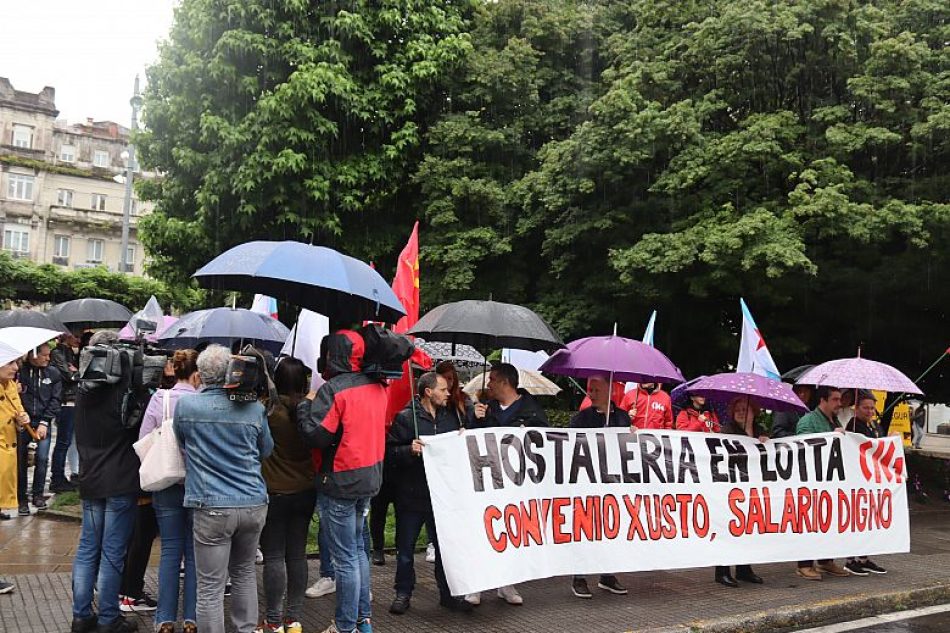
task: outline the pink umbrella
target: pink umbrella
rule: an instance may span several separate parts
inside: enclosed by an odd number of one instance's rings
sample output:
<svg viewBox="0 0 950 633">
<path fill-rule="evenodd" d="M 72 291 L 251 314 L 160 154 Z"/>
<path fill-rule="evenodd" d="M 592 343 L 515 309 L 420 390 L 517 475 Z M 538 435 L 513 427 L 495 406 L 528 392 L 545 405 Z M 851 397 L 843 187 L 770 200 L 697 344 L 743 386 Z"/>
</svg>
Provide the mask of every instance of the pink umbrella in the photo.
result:
<svg viewBox="0 0 950 633">
<path fill-rule="evenodd" d="M 886 364 L 859 357 L 854 358 L 840 359 L 819 364 L 802 374 L 795 384 L 837 387 L 843 389 L 864 389 L 884 391 L 894 393 L 905 393 L 922 395 L 922 391 L 908 377 L 898 370 Z"/>
<path fill-rule="evenodd" d="M 159 336 L 171 325 L 178 321 L 178 317 L 164 315 L 155 332 L 150 333 L 145 336 L 146 340 L 151 343 L 156 343 Z M 136 337 L 130 323 L 120 330 L 119 337 L 121 340 L 134 341 Z"/>
</svg>

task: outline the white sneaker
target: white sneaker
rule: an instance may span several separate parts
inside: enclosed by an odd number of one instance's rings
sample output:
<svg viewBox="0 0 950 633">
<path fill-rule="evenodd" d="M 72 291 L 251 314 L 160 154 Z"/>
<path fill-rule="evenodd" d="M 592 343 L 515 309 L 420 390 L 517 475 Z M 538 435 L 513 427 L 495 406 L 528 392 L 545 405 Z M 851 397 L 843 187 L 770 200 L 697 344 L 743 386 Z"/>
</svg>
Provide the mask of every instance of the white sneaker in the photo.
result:
<svg viewBox="0 0 950 633">
<path fill-rule="evenodd" d="M 428 543 L 426 550 L 426 554 L 425 558 L 426 562 L 431 563 L 435 563 L 436 559 L 435 547 L 433 543 Z"/>
<path fill-rule="evenodd" d="M 497 594 L 499 598 L 505 600 L 509 605 L 519 606 L 523 604 L 523 599 L 516 588 L 512 585 L 502 587 L 497 590 Z"/>
<path fill-rule="evenodd" d="M 476 593 L 468 594 L 464 597 L 464 600 L 474 606 L 480 605 L 481 601 L 481 593 L 480 592 Z"/>
<path fill-rule="evenodd" d="M 329 623 L 331 624 L 321 633 L 340 633 L 334 622 Z"/>
<path fill-rule="evenodd" d="M 328 577 L 321 577 L 310 587 L 305 592 L 305 596 L 309 598 L 318 598 L 335 592 L 336 588 L 335 579 Z"/>
<path fill-rule="evenodd" d="M 264 564 L 264 558 L 261 550 L 257 548 L 255 556 L 255 564 L 260 565 Z"/>
</svg>

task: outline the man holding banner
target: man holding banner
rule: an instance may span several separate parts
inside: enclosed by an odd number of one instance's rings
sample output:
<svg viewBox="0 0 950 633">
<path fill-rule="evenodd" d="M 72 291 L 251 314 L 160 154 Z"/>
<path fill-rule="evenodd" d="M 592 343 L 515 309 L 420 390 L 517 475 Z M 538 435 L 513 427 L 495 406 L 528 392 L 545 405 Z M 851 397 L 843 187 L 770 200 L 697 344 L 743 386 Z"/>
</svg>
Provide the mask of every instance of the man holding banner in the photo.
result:
<svg viewBox="0 0 950 633">
<path fill-rule="evenodd" d="M 391 474 L 395 477 L 397 566 L 395 580 L 396 596 L 389 609 L 390 613 L 402 615 L 409 609 L 416 578 L 414 567 L 415 545 L 424 524 L 435 549 L 435 576 L 440 595 L 440 605 L 454 611 L 470 612 L 473 607 L 468 602 L 452 596 L 447 583 L 438 544 L 436 529 L 422 457 L 424 446 L 423 437 L 459 430 L 459 418 L 454 415 L 444 415 L 440 410 L 446 405 L 449 395 L 446 379 L 434 372 L 427 372 L 417 380 L 417 400 L 408 404 L 396 417 L 387 437 L 387 462 L 392 464 Z"/>
<path fill-rule="evenodd" d="M 817 388 L 818 406 L 799 420 L 796 429 L 796 435 L 800 435 L 836 431 L 845 432 L 838 424 L 836 416 L 841 406 L 841 391 L 835 387 L 822 386 Z M 849 575 L 848 571 L 835 563 L 833 559 L 823 559 L 818 561 L 808 560 L 799 561 L 796 572 L 802 578 L 821 581 L 824 573 L 838 577 L 845 577 Z"/>
<path fill-rule="evenodd" d="M 629 428 L 631 420 L 625 411 L 614 406 L 609 406 L 608 398 L 610 394 L 609 377 L 605 376 L 593 376 L 588 381 L 588 396 L 591 401 L 591 406 L 583 408 L 574 415 L 569 424 L 569 428 L 602 428 L 606 427 Z M 598 581 L 598 588 L 616 595 L 626 595 L 628 592 L 612 574 L 601 574 Z M 589 599 L 593 597 L 584 576 L 576 575 L 572 579 L 572 592 L 574 596 L 583 599 Z"/>
</svg>

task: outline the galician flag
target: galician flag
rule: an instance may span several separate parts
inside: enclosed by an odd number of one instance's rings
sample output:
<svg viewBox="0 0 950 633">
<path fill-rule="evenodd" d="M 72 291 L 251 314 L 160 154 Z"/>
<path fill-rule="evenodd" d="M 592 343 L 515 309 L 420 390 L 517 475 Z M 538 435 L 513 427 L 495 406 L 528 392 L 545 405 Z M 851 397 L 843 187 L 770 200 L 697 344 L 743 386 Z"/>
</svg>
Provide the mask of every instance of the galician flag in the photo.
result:
<svg viewBox="0 0 950 633">
<path fill-rule="evenodd" d="M 656 309 L 652 313 L 643 336 L 642 342 L 652 347 L 655 347 L 654 342 L 654 334 L 655 322 L 657 314 Z"/>
<path fill-rule="evenodd" d="M 740 302 L 743 318 L 739 355 L 736 372 L 748 372 L 774 379 L 780 379 L 780 374 L 773 359 L 744 299 L 740 298 Z"/>
<path fill-rule="evenodd" d="M 276 299 L 263 294 L 255 294 L 250 311 L 271 316 L 272 318 L 277 319 L 278 317 L 278 307 Z"/>
</svg>

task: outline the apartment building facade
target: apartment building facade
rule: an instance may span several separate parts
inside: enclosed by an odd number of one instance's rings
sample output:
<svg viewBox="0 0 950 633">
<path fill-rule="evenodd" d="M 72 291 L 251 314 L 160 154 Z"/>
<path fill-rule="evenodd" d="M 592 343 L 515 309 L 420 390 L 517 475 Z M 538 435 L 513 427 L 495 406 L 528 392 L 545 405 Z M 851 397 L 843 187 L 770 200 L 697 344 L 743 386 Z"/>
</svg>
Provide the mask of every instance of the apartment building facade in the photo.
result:
<svg viewBox="0 0 950 633">
<path fill-rule="evenodd" d="M 125 199 L 125 175 L 129 130 L 115 122 L 90 120 L 74 125 L 56 119 L 55 90 L 49 86 L 36 94 L 16 90 L 6 78 L 0 77 L 0 225 L 3 231 L 2 248 L 11 255 L 74 269 L 92 266 L 105 266 L 114 272 L 121 269 L 121 237 Z M 144 271 L 145 253 L 137 239 L 136 227 L 138 219 L 152 208 L 136 199 L 133 194 L 129 228 L 128 272 L 141 275 Z M 151 178 L 153 174 L 137 172 L 135 178 Z"/>
</svg>

